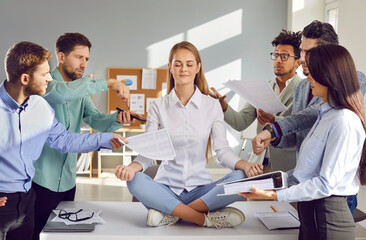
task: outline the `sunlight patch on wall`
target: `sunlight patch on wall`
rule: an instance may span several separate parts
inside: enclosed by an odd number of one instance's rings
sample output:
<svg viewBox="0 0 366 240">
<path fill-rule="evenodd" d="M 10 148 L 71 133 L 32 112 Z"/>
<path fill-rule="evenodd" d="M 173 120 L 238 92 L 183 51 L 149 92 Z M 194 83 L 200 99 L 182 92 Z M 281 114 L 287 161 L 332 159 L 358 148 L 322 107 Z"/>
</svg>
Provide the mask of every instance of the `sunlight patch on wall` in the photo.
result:
<svg viewBox="0 0 366 240">
<path fill-rule="evenodd" d="M 301 10 L 304 9 L 305 5 L 305 0 L 292 0 L 292 11 L 293 13 Z"/>
<path fill-rule="evenodd" d="M 205 73 L 206 78 L 210 87 L 215 87 L 217 90 L 225 87 L 221 85 L 229 80 L 239 80 L 241 79 L 242 69 L 242 61 L 241 59 L 237 59 L 233 61 L 214 69 Z"/>
<path fill-rule="evenodd" d="M 216 90 L 222 95 L 227 94 L 230 90 L 222 85 L 229 80 L 240 80 L 242 75 L 242 59 L 238 59 L 231 62 L 214 69 L 210 71 L 205 73 L 206 78 L 210 87 L 215 87 Z M 228 98 L 228 101 L 231 106 L 236 110 L 239 106 L 240 102 L 240 97 L 236 94 L 235 94 L 230 98 Z"/>
<path fill-rule="evenodd" d="M 146 48 L 148 53 L 147 54 L 148 57 L 147 62 L 147 67 L 150 68 L 158 68 L 160 67 L 168 64 L 169 53 L 171 49 L 175 44 L 184 40 L 184 33 L 181 33 L 176 35 L 158 42 L 151 45 Z"/>
<path fill-rule="evenodd" d="M 242 8 L 233 12 L 220 17 L 206 23 L 200 25 L 187 31 L 187 41 L 191 42 L 200 50 L 204 49 L 219 43 L 236 36 L 242 34 Z"/>
</svg>

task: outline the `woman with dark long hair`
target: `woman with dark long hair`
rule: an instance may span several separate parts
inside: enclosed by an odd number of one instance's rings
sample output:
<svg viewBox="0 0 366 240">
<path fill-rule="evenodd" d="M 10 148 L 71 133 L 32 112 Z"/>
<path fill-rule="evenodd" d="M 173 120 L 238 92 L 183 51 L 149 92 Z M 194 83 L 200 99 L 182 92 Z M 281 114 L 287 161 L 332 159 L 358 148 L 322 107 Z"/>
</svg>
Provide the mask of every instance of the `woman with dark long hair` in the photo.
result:
<svg viewBox="0 0 366 240">
<path fill-rule="evenodd" d="M 298 209 L 301 224 L 300 228 L 299 239 L 354 239 L 354 221 L 346 201 L 346 196 L 357 194 L 360 184 L 366 184 L 365 165 L 365 133 L 366 125 L 363 102 L 355 65 L 350 54 L 344 47 L 337 45 L 322 45 L 308 51 L 306 58 L 310 74 L 307 78 L 310 82 L 313 95 L 322 98 L 323 103 L 320 107 L 318 118 L 301 146 L 296 167 L 289 176 L 289 182 L 293 185 L 286 189 L 274 191 L 263 191 L 254 187 L 252 193 L 243 193 L 242 195 L 248 198 L 261 199 L 274 199 L 279 201 L 298 202 Z"/>
</svg>

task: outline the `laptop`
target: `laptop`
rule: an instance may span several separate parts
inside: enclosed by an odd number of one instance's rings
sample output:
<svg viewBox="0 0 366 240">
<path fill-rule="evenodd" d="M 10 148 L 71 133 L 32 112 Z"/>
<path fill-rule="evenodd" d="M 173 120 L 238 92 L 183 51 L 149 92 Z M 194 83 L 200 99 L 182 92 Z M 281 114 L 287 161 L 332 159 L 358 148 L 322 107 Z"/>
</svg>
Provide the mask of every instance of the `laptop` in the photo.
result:
<svg viewBox="0 0 366 240">
<path fill-rule="evenodd" d="M 45 226 L 43 229 L 44 232 L 92 232 L 95 228 L 95 224 L 84 224 L 66 225 L 65 223 L 61 222 L 54 222 L 50 221 L 57 215 L 53 212 L 53 210 L 49 217 Z"/>
</svg>

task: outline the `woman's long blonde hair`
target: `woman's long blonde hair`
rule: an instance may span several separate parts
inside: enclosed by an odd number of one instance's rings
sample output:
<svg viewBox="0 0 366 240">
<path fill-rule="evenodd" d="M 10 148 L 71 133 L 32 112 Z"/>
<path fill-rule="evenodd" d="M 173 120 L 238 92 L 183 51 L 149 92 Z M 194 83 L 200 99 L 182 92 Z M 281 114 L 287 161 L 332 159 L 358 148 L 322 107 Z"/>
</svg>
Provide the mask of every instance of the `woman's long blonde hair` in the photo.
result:
<svg viewBox="0 0 366 240">
<path fill-rule="evenodd" d="M 196 75 L 194 80 L 194 84 L 198 87 L 202 94 L 207 95 L 208 95 L 209 91 L 209 89 L 204 73 L 202 69 L 202 65 L 201 58 L 199 52 L 195 46 L 189 42 L 185 41 L 182 41 L 182 42 L 175 44 L 171 50 L 169 56 L 169 63 L 172 64 L 173 59 L 175 52 L 179 49 L 185 49 L 193 53 L 196 59 L 197 64 L 200 64 L 201 66 L 198 73 Z M 168 72 L 167 81 L 167 94 L 169 94 L 175 86 L 175 82 L 172 74 L 169 70 Z M 207 162 L 212 156 L 211 133 L 209 136 L 206 152 L 206 156 Z"/>
</svg>

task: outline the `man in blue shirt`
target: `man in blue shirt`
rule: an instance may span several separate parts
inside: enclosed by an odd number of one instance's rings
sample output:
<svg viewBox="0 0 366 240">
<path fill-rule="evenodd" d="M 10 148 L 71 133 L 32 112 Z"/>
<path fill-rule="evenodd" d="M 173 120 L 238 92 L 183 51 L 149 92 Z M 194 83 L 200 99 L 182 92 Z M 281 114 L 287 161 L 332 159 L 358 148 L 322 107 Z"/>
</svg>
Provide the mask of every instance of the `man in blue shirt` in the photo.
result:
<svg viewBox="0 0 366 240">
<path fill-rule="evenodd" d="M 34 223 L 34 207 L 35 195 L 31 187 L 35 169 L 33 165 L 40 155 L 45 143 L 61 152 L 87 152 L 97 150 L 101 148 L 114 149 L 123 146 L 119 139 L 125 140 L 120 135 L 111 133 L 87 134 L 79 134 L 66 131 L 65 127 L 55 118 L 54 110 L 40 95 L 45 94 L 48 83 L 52 81 L 48 61 L 51 55 L 49 51 L 38 45 L 30 42 L 20 42 L 10 48 L 5 59 L 5 68 L 7 75 L 7 79 L 0 87 L 0 124 L 2 128 L 0 138 L 0 198 L 6 198 L 5 206 L 0 207 L 0 239 L 32 239 Z"/>
<path fill-rule="evenodd" d="M 253 140 L 253 152 L 258 154 L 266 147 L 270 144 L 272 138 L 272 146 L 280 148 L 287 148 L 296 146 L 298 152 L 303 141 L 318 117 L 319 107 L 322 102 L 320 98 L 313 96 L 310 87 L 310 83 L 304 78 L 296 87 L 294 91 L 294 98 L 292 114 L 269 125 L 272 128 L 268 128 L 257 135 Z M 305 55 L 307 51 L 317 46 L 327 44 L 339 44 L 337 34 L 334 29 L 329 23 L 325 23 L 315 20 L 307 26 L 304 29 L 302 33 L 303 37 L 300 47 L 301 51 L 300 58 L 303 69 L 304 75 L 308 76 L 309 73 L 305 59 Z M 361 89 L 364 96 L 366 93 L 366 78 L 364 74 L 360 72 L 357 72 Z M 352 214 L 357 205 L 357 195 L 347 197 L 347 201 Z"/>
</svg>

